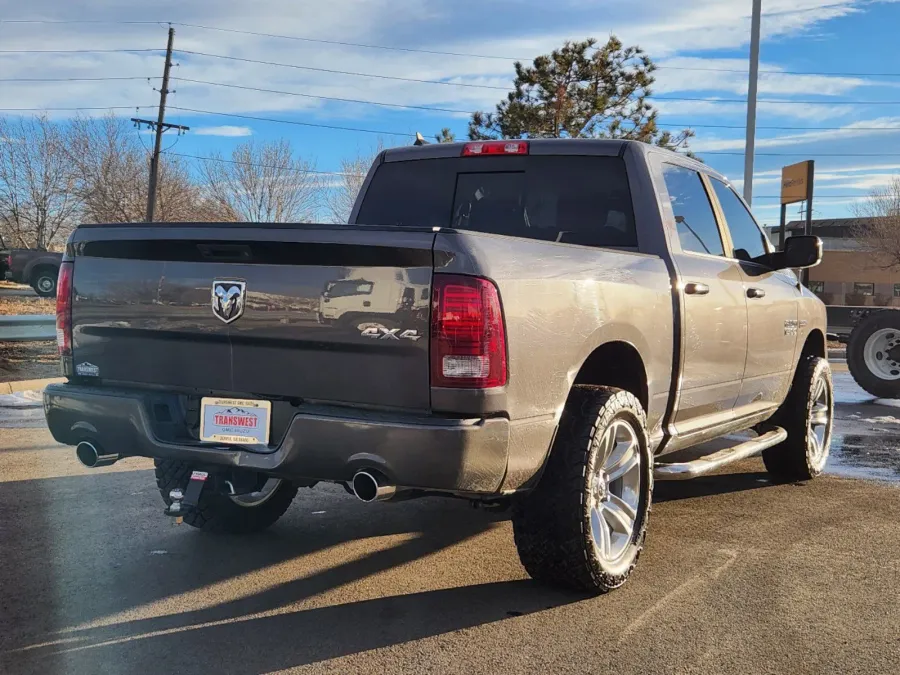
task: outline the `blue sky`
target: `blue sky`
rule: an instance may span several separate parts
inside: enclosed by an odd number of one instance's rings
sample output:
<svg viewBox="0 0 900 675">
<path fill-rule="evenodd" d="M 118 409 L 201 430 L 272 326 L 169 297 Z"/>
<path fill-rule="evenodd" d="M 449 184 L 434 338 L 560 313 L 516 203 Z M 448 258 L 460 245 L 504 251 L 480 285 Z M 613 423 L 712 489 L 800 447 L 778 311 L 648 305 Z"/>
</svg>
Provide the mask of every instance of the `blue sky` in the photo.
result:
<svg viewBox="0 0 900 675">
<path fill-rule="evenodd" d="M 555 0 L 336 0 L 313 2 L 306 0 L 164 0 L 148 6 L 117 0 L 37 0 L 27 3 L 0 0 L 2 19 L 80 20 L 98 23 L 0 23 L 0 50 L 96 49 L 162 49 L 166 44 L 166 21 L 344 42 L 529 59 L 573 38 L 618 36 L 627 44 L 641 45 L 660 65 L 655 88 L 661 123 L 695 127 L 694 151 L 740 185 L 743 169 L 743 129 L 711 128 L 702 125 L 744 126 L 745 104 L 663 99 L 668 98 L 744 99 L 747 83 L 747 68 L 750 0 Z M 357 131 L 342 131 L 189 112 L 181 108 L 408 134 L 432 134 L 447 125 L 464 138 L 466 114 L 390 108 L 228 88 L 228 84 L 322 96 L 461 110 L 491 110 L 512 80 L 512 59 L 437 55 L 289 40 L 176 25 L 177 75 L 167 120 L 192 126 L 171 151 L 201 155 L 217 149 L 226 155 L 241 140 L 286 137 L 321 170 L 337 170 L 342 158 L 372 150 L 380 140 L 387 146 L 408 143 L 408 137 Z M 764 0 L 760 99 L 780 101 L 759 104 L 754 206 L 757 217 L 766 225 L 778 221 L 778 179 L 782 165 L 813 158 L 817 168 L 815 217 L 849 216 L 854 201 L 900 172 L 900 74 L 896 29 L 900 24 L 900 3 L 896 0 Z M 0 83 L 0 107 L 148 106 L 139 115 L 153 117 L 157 95 L 144 80 L 104 82 Z M 163 57 L 157 52 L 76 54 L 0 54 L 0 78 L 158 76 Z M 426 84 L 327 73 L 186 54 L 183 50 L 311 67 L 496 87 L 501 89 Z M 158 21 L 162 24 L 116 24 L 103 21 Z"/>
</svg>

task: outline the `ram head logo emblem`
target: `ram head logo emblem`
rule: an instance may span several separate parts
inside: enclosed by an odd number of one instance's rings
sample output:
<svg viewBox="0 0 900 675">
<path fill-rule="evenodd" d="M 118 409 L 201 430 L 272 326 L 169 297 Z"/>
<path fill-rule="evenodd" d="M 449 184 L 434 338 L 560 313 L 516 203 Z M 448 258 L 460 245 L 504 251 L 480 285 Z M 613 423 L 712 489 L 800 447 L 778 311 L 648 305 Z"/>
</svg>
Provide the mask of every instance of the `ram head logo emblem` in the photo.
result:
<svg viewBox="0 0 900 675">
<path fill-rule="evenodd" d="M 242 316 L 244 309 L 244 305 L 246 282 L 242 280 L 215 280 L 212 286 L 211 301 L 213 314 L 224 323 L 229 324 Z"/>
</svg>

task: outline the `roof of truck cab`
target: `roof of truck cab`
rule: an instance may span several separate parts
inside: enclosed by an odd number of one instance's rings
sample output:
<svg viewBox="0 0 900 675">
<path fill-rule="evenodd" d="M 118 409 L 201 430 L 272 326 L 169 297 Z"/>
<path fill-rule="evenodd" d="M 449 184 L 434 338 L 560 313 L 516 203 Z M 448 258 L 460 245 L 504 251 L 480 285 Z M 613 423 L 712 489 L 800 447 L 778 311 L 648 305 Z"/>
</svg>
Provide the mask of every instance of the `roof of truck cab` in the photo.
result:
<svg viewBox="0 0 900 675">
<path fill-rule="evenodd" d="M 568 155 L 619 156 L 624 154 L 627 149 L 646 155 L 652 153 L 666 155 L 698 170 L 727 182 L 727 178 L 710 167 L 681 153 L 676 152 L 653 145 L 633 140 L 578 138 L 552 138 L 548 139 L 516 139 L 529 141 L 529 155 Z M 475 141 L 448 143 L 431 143 L 420 146 L 407 145 L 388 149 L 382 152 L 383 161 L 392 162 L 422 159 L 454 158 L 460 156 L 464 146 Z"/>
</svg>

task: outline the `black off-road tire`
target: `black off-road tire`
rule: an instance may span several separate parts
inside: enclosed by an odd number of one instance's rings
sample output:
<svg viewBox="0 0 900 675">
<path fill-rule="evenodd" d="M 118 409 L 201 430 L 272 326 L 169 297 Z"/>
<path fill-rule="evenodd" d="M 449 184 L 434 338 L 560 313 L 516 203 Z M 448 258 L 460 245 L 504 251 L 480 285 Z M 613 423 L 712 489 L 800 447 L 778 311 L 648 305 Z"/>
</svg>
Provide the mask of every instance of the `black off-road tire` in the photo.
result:
<svg viewBox="0 0 900 675">
<path fill-rule="evenodd" d="M 809 355 L 800 360 L 788 396 L 776 414 L 767 424 L 784 428 L 788 435 L 785 441 L 763 451 L 762 456 L 766 469 L 778 481 L 789 482 L 809 480 L 821 474 L 827 459 L 833 424 L 833 387 L 830 365 L 826 359 Z M 813 432 L 810 425 L 817 383 L 824 378 L 828 393 L 828 424 L 824 439 L 824 456 L 816 456 L 810 436 Z"/>
<path fill-rule="evenodd" d="M 847 362 L 849 371 L 859 386 L 872 395 L 879 398 L 900 398 L 900 379 L 896 380 L 883 379 L 874 373 L 866 363 L 865 354 L 865 346 L 870 337 L 876 332 L 883 329 L 895 329 L 900 338 L 900 310 L 880 310 L 872 313 L 862 320 L 851 332 L 847 348 Z"/>
<path fill-rule="evenodd" d="M 515 540 L 521 562 L 531 577 L 538 581 L 596 594 L 606 593 L 624 584 L 636 564 L 645 540 L 653 487 L 652 462 L 646 430 L 646 416 L 640 402 L 629 392 L 609 387 L 576 386 L 570 395 L 542 477 L 534 490 L 515 500 L 512 520 Z M 588 490 L 599 442 L 607 428 L 617 419 L 628 420 L 639 441 L 641 484 L 636 520 L 626 553 L 613 569 L 598 556 L 591 532 Z"/>
<path fill-rule="evenodd" d="M 48 298 L 56 296 L 57 292 L 58 269 L 48 267 L 44 267 L 37 270 L 34 274 L 32 283 L 32 287 L 38 296 Z"/>
<path fill-rule="evenodd" d="M 246 506 L 237 504 L 229 497 L 207 488 L 202 491 L 198 508 L 185 510 L 184 522 L 205 532 L 220 534 L 247 534 L 263 531 L 277 521 L 287 510 L 297 493 L 298 487 L 287 481 L 282 481 L 267 500 L 255 506 Z M 155 470 L 157 485 L 164 501 L 168 507 L 171 503 L 169 493 L 174 489 L 186 490 L 192 472 L 194 468 L 191 464 L 169 460 L 155 460 Z"/>
</svg>

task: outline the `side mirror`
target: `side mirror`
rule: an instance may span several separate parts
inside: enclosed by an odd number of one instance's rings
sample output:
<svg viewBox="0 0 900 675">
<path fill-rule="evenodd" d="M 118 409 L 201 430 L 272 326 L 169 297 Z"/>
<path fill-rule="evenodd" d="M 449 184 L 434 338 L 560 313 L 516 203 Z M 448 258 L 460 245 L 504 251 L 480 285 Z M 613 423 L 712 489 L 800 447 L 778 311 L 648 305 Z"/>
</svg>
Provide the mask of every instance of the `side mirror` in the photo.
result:
<svg viewBox="0 0 900 675">
<path fill-rule="evenodd" d="M 815 266 L 821 262 L 823 253 L 822 243 L 819 237 L 807 235 L 791 236 L 785 240 L 784 250 L 774 255 L 775 269 L 800 268 L 807 268 Z"/>
</svg>

